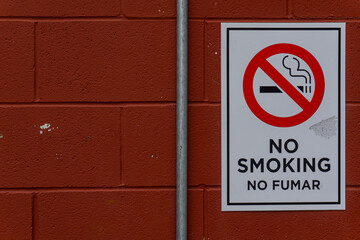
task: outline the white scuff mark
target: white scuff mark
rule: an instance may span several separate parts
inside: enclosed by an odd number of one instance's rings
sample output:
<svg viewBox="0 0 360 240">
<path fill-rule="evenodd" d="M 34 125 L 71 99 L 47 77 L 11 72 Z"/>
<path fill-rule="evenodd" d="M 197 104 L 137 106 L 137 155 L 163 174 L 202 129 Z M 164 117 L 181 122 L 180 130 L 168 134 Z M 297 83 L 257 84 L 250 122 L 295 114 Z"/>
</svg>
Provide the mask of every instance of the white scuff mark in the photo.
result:
<svg viewBox="0 0 360 240">
<path fill-rule="evenodd" d="M 215 54 L 216 55 L 219 53 L 216 51 Z"/>
<path fill-rule="evenodd" d="M 159 157 L 152 155 L 151 154 L 151 158 L 154 158 L 154 156 L 157 160 Z"/>
<path fill-rule="evenodd" d="M 40 129 L 40 134 L 43 134 L 46 129 L 48 132 L 49 132 L 55 129 L 55 128 L 55 127 L 51 127 L 51 124 L 47 123 L 46 123 L 40 126 L 41 131 Z M 58 128 L 57 126 L 56 129 L 58 129 Z"/>
<path fill-rule="evenodd" d="M 44 129 L 43 130 L 47 129 L 51 127 L 51 124 L 47 123 L 43 124 L 45 125 L 40 126 L 40 129 Z"/>
<path fill-rule="evenodd" d="M 3 134 L 0 134 L 0 139 L 1 139 L 5 136 Z"/>
<path fill-rule="evenodd" d="M 319 123 L 312 125 L 309 129 L 314 131 L 316 135 L 329 139 L 334 136 L 336 135 L 337 129 L 337 125 L 338 121 L 336 117 L 334 116 L 333 116 L 329 118 L 321 121 Z"/>
</svg>

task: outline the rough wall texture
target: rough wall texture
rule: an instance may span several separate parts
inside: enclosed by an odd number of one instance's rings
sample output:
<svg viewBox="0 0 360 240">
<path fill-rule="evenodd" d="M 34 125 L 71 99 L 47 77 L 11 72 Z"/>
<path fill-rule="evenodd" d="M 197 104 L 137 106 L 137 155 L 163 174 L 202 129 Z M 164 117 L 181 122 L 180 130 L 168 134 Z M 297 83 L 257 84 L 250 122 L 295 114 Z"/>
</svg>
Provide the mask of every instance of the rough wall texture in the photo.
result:
<svg viewBox="0 0 360 240">
<path fill-rule="evenodd" d="M 66 239 L 103 240 L 123 239 L 130 240 L 164 240 L 175 239 L 175 165 L 176 33 L 176 0 L 0 0 L 0 239 L 62 240 Z M 358 239 L 360 235 L 360 149 L 359 145 L 360 117 L 360 8 L 358 0 L 243 0 L 189 0 L 190 32 L 190 56 L 189 177 L 189 240 L 274 239 Z M 220 25 L 222 21 L 270 22 L 347 21 L 347 94 L 347 211 L 273 212 L 220 212 Z"/>
</svg>

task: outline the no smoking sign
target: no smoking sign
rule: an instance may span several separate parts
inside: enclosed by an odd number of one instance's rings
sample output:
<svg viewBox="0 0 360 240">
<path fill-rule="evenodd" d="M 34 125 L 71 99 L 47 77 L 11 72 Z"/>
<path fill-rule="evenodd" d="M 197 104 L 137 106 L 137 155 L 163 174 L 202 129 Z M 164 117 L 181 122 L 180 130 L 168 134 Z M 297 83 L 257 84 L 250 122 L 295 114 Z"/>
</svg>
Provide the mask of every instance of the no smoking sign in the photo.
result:
<svg viewBox="0 0 360 240">
<path fill-rule="evenodd" d="M 345 23 L 223 23 L 222 28 L 222 210 L 228 211 L 273 210 L 312 210 L 345 209 L 345 54 Z"/>
</svg>

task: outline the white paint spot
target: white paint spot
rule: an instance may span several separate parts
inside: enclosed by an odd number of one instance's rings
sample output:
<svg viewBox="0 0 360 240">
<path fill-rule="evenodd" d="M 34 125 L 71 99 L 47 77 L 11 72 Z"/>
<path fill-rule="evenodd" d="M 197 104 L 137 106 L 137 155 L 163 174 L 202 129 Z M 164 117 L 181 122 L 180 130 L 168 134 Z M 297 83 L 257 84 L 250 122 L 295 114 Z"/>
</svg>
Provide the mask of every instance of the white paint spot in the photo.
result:
<svg viewBox="0 0 360 240">
<path fill-rule="evenodd" d="M 40 129 L 44 129 L 43 130 L 47 129 L 51 127 L 51 124 L 47 123 L 43 124 L 45 125 L 40 126 Z"/>
<path fill-rule="evenodd" d="M 309 129 L 314 131 L 316 135 L 329 139 L 334 136 L 336 135 L 337 129 L 337 123 L 338 121 L 334 115 L 333 117 L 331 117 L 311 126 Z"/>
<path fill-rule="evenodd" d="M 49 132 L 55 129 L 56 128 L 54 127 L 51 128 L 51 124 L 47 123 L 46 123 L 40 126 L 41 131 L 40 129 L 40 134 L 43 134 L 46 129 L 48 132 Z M 59 128 L 57 127 L 56 127 L 57 130 Z"/>
<path fill-rule="evenodd" d="M 3 134 L 0 134 L 0 139 L 2 139 L 4 137 Z"/>
<path fill-rule="evenodd" d="M 218 52 L 216 50 L 215 55 L 218 55 Z"/>
</svg>

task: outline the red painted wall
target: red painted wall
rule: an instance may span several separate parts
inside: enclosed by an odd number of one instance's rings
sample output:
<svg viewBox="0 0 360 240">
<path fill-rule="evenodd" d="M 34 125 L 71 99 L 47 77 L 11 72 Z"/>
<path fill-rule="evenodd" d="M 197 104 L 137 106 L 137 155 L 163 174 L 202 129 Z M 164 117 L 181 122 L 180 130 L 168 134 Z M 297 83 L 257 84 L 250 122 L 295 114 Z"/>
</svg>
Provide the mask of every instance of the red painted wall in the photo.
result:
<svg viewBox="0 0 360 240">
<path fill-rule="evenodd" d="M 176 0 L 0 0 L 0 239 L 11 240 L 117 239 L 136 240 L 164 240 L 175 239 L 175 176 L 176 168 L 175 145 L 176 55 Z M 337 1 L 333 0 L 190 0 L 189 7 L 190 24 L 189 43 L 190 72 L 189 143 L 189 240 L 288 239 L 360 239 L 360 93 L 360 3 L 356 0 Z M 267 212 L 221 212 L 220 206 L 220 26 L 221 21 L 273 22 L 300 21 L 347 21 L 346 61 L 347 89 L 346 97 L 347 101 L 347 211 Z"/>
</svg>

